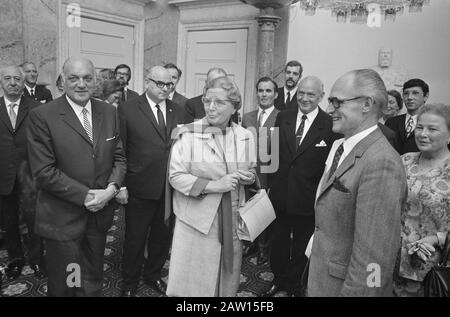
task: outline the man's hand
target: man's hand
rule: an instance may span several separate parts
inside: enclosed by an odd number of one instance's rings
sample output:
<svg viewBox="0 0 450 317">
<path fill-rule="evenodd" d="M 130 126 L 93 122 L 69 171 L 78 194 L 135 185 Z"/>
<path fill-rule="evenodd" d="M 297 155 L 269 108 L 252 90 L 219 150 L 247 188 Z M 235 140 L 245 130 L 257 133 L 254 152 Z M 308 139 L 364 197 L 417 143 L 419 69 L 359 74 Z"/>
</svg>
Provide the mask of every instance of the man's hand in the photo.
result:
<svg viewBox="0 0 450 317">
<path fill-rule="evenodd" d="M 121 188 L 120 192 L 119 193 L 115 198 L 118 203 L 122 205 L 124 205 L 128 203 L 128 193 L 127 188 Z"/>
<path fill-rule="evenodd" d="M 239 170 L 236 172 L 239 177 L 239 182 L 243 185 L 250 185 L 254 183 L 255 179 L 255 174 L 249 171 L 241 170 Z"/>
<path fill-rule="evenodd" d="M 96 212 L 104 208 L 105 205 L 114 197 L 115 191 L 113 187 L 114 186 L 110 186 L 106 189 L 102 190 L 89 190 L 88 195 L 90 194 L 94 196 L 94 199 L 90 200 L 89 202 L 85 203 L 85 206 L 88 210 L 92 212 Z"/>
</svg>

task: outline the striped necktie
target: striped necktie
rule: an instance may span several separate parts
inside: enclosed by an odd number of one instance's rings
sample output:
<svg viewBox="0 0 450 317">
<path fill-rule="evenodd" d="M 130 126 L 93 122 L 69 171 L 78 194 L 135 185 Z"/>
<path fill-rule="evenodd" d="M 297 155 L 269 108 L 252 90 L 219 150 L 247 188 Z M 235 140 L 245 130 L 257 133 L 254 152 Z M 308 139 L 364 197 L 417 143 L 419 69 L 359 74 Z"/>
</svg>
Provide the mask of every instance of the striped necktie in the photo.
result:
<svg viewBox="0 0 450 317">
<path fill-rule="evenodd" d="M 16 125 L 17 120 L 17 116 L 15 111 L 14 110 L 15 107 L 18 106 L 17 104 L 13 103 L 12 102 L 9 106 L 9 113 L 11 124 L 14 130 Z"/>
<path fill-rule="evenodd" d="M 84 107 L 82 111 L 83 117 L 83 125 L 86 132 L 88 136 L 91 141 L 92 143 L 93 141 L 93 136 L 92 127 L 88 119 L 88 110 L 85 108 Z"/>
</svg>

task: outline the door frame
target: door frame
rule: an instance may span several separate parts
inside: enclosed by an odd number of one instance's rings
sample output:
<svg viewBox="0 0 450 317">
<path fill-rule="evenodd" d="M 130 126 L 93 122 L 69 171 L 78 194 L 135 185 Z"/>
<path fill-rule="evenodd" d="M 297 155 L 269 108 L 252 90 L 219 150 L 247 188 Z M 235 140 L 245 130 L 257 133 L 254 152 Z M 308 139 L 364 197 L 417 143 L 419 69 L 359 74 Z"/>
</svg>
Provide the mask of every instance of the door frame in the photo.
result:
<svg viewBox="0 0 450 317">
<path fill-rule="evenodd" d="M 246 113 L 246 107 L 252 109 L 251 103 L 254 103 L 255 89 L 255 78 L 257 63 L 258 26 L 257 21 L 247 20 L 240 20 L 238 21 L 211 22 L 195 23 L 179 23 L 177 58 L 177 63 L 182 70 L 186 69 L 187 61 L 188 38 L 189 32 L 196 31 L 220 31 L 234 29 L 247 29 L 247 47 L 246 66 L 244 84 L 243 102 L 241 112 Z M 186 88 L 184 77 L 182 77 L 179 84 L 183 89 L 184 92 Z"/>
<path fill-rule="evenodd" d="M 134 32 L 134 40 L 133 38 L 134 48 L 132 74 L 132 80 L 133 89 L 142 94 L 144 87 L 144 39 L 145 21 L 136 19 L 127 18 L 86 8 L 83 7 L 81 11 L 81 16 L 106 22 L 128 26 L 133 28 Z M 64 4 L 59 0 L 59 6 L 58 41 L 58 48 L 57 67 L 59 73 L 62 69 L 63 63 L 69 56 L 68 27 L 66 23 L 67 11 L 67 4 Z"/>
</svg>

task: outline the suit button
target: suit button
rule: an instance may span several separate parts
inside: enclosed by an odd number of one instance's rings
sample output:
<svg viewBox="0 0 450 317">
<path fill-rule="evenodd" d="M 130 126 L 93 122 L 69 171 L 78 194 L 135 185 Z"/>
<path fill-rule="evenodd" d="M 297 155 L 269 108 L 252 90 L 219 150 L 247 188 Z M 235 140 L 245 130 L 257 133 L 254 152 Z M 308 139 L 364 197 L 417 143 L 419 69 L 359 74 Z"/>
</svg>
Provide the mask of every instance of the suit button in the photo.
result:
<svg viewBox="0 0 450 317">
<path fill-rule="evenodd" d="M 92 158 L 95 159 L 95 154 L 94 155 L 93 153 Z"/>
<path fill-rule="evenodd" d="M 319 226 L 316 226 L 315 229 L 315 231 L 319 231 L 320 230 Z"/>
</svg>

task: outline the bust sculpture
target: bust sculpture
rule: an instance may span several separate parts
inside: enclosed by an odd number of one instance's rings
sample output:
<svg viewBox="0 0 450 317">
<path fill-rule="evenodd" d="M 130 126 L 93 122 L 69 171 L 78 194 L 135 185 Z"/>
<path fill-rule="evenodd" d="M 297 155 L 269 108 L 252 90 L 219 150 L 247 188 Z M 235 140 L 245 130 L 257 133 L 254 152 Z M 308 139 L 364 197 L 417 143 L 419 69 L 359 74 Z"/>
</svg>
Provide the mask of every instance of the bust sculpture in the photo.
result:
<svg viewBox="0 0 450 317">
<path fill-rule="evenodd" d="M 384 47 L 379 49 L 378 56 L 378 65 L 372 68 L 379 73 L 385 84 L 388 91 L 393 89 L 402 92 L 403 83 L 407 81 L 407 75 L 404 71 L 397 69 L 392 66 L 393 54 L 393 49 Z"/>
</svg>

